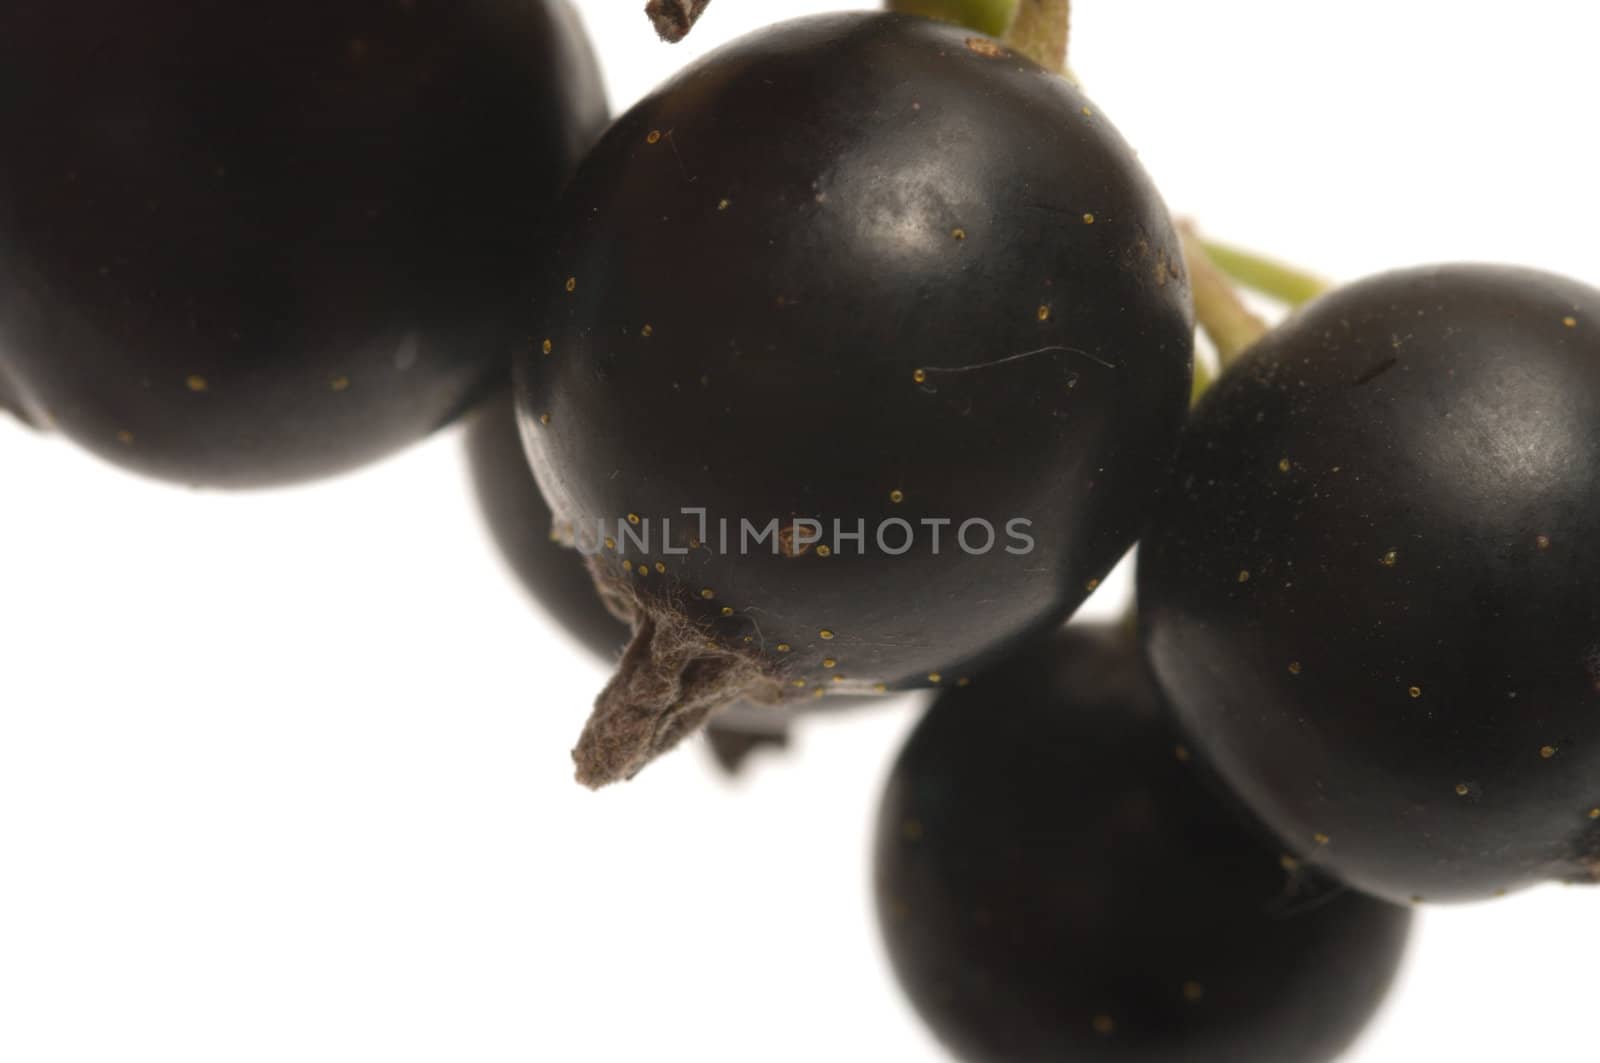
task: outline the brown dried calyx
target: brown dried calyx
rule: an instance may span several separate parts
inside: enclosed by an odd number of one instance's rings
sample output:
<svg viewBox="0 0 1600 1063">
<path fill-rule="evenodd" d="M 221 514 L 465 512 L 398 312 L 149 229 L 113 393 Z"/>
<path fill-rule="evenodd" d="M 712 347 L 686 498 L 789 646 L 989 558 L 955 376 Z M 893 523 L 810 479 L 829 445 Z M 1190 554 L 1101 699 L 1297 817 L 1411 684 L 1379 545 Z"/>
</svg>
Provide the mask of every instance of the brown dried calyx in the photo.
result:
<svg viewBox="0 0 1600 1063">
<path fill-rule="evenodd" d="M 670 43 L 680 42 L 688 34 L 703 13 L 711 0 L 647 0 L 646 13 L 661 39 Z"/>
<path fill-rule="evenodd" d="M 573 752 L 577 781 L 593 789 L 631 778 L 651 761 L 700 728 L 714 712 L 738 700 L 775 705 L 785 692 L 776 671 L 754 652 L 721 646 L 673 598 L 648 596 L 635 585 L 611 572 L 602 560 L 591 557 L 590 567 L 603 598 L 610 609 L 632 624 L 635 632 L 610 682 L 596 699 L 594 709 Z"/>
</svg>

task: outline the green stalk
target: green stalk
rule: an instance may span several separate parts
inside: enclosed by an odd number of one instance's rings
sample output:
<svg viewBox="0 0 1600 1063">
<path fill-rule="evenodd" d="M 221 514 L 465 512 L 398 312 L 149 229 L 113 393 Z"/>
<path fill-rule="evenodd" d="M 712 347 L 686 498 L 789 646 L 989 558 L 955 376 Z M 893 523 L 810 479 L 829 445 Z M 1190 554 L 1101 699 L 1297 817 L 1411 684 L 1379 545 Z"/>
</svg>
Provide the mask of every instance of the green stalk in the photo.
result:
<svg viewBox="0 0 1600 1063">
<path fill-rule="evenodd" d="M 1070 0 L 1018 0 L 1013 21 L 1003 39 L 1008 46 L 1050 70 L 1059 73 L 1076 83 L 1067 66 L 1067 59 L 1070 23 Z"/>
<path fill-rule="evenodd" d="M 1243 286 L 1278 300 L 1292 307 L 1298 307 L 1318 297 L 1329 288 L 1328 282 L 1307 272 L 1245 250 L 1208 240 L 1201 240 L 1204 251 L 1217 268 Z"/>
<path fill-rule="evenodd" d="M 1010 31 L 1019 8 L 1019 0 L 889 0 L 888 8 L 896 12 L 923 16 L 954 23 L 993 37 L 1002 38 Z"/>
<path fill-rule="evenodd" d="M 1226 275 L 1210 257 L 1204 245 L 1190 227 L 1179 227 L 1198 322 L 1217 350 L 1220 364 L 1224 370 L 1235 361 L 1267 331 L 1267 324 L 1246 306 Z"/>
</svg>

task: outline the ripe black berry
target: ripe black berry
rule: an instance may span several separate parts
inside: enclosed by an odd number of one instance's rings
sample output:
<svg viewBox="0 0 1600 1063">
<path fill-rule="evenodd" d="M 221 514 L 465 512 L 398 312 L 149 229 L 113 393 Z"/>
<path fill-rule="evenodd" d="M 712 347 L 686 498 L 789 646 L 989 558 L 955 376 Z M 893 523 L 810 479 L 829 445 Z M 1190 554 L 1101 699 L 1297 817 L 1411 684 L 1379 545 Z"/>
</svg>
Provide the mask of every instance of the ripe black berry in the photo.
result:
<svg viewBox="0 0 1600 1063">
<path fill-rule="evenodd" d="M 1158 195 L 1107 120 L 1066 82 L 982 36 L 915 17 L 851 13 L 793 21 L 734 42 L 686 70 L 615 123 L 568 190 L 548 257 L 554 271 L 536 300 L 534 344 L 519 360 L 519 408 L 540 485 L 606 585 L 633 605 L 637 636 L 576 750 L 580 778 L 594 786 L 627 776 L 736 695 L 765 701 L 953 682 L 990 655 L 1065 618 L 1127 549 L 1170 459 L 1186 401 L 1192 349 L 1191 312 L 1178 242 Z M 625 540 L 631 529 L 649 533 L 649 547 Z"/>
<path fill-rule="evenodd" d="M 1174 489 L 1141 549 L 1140 611 L 1154 668 L 1176 709 L 1221 773 L 1292 849 L 1361 889 L 1392 899 L 1467 900 L 1551 879 L 1591 880 L 1600 852 L 1600 452 L 1600 292 L 1563 278 L 1516 268 L 1448 266 L 1388 273 L 1328 295 L 1264 339 L 1205 398 L 1186 433 Z"/>
<path fill-rule="evenodd" d="M 1407 938 L 1411 912 L 1340 888 L 1286 861 L 1256 825 L 1201 783 L 1129 637 L 1120 631 L 1074 628 L 941 697 L 913 733 L 893 770 L 880 812 L 875 850 L 880 925 L 893 966 L 917 1010 L 957 1057 L 983 1061 L 1100 1060 L 1193 1063 L 1251 1060 L 1298 1063 L 1333 1059 L 1359 1032 L 1387 991 Z"/>
<path fill-rule="evenodd" d="M 526 338 L 517 314 L 535 253 L 531 237 L 570 168 L 605 120 L 599 77 L 573 14 L 564 3 L 292 1 L 261 5 L 189 0 L 63 0 L 57 3 L 7 3 L 0 11 L 0 347 L 24 403 L 88 449 L 141 472 L 191 482 L 234 486 L 290 481 L 351 467 L 413 441 L 456 415 Z"/>
</svg>

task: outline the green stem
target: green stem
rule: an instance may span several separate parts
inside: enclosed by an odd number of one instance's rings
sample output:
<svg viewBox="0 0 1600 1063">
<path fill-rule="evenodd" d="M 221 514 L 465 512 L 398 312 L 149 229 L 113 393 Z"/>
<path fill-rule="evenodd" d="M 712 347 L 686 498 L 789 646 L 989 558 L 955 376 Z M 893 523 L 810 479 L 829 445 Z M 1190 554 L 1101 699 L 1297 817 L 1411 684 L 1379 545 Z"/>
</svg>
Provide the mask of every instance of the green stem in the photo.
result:
<svg viewBox="0 0 1600 1063">
<path fill-rule="evenodd" d="M 889 0 L 887 6 L 892 11 L 923 16 L 954 23 L 996 38 L 1004 37 L 1011 28 L 1019 7 L 1019 0 Z"/>
<path fill-rule="evenodd" d="M 1067 58 L 1070 22 L 1070 0 L 1018 0 L 1014 19 L 1004 38 L 1005 43 L 1014 50 L 1029 57 L 1047 69 L 1061 74 L 1076 82 L 1067 68 Z"/>
<path fill-rule="evenodd" d="M 1267 324 L 1246 306 L 1226 276 L 1210 258 L 1204 245 L 1191 228 L 1180 226 L 1180 234 L 1197 316 L 1201 327 L 1217 349 L 1219 361 L 1224 370 L 1235 361 L 1267 331 Z"/>
<path fill-rule="evenodd" d="M 1237 282 L 1253 290 L 1278 300 L 1292 307 L 1298 307 L 1318 297 L 1329 288 L 1328 282 L 1307 272 L 1242 249 L 1208 240 L 1201 240 L 1204 251 L 1217 268 Z"/>
<path fill-rule="evenodd" d="M 1191 405 L 1199 401 L 1200 397 L 1211 387 L 1215 379 L 1210 367 L 1200 360 L 1197 353 L 1193 365 L 1193 374 L 1191 392 Z"/>
</svg>

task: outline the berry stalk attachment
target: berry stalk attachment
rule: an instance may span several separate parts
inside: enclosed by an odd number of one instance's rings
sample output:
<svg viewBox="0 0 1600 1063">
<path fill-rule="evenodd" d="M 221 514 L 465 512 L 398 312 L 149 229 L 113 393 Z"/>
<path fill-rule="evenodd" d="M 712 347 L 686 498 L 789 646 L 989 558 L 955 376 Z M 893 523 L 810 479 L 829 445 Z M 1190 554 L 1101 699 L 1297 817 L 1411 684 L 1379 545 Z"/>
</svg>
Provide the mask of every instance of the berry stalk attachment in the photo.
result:
<svg viewBox="0 0 1600 1063">
<path fill-rule="evenodd" d="M 1216 268 L 1242 286 L 1275 299 L 1292 308 L 1298 308 L 1325 293 L 1329 288 L 1329 283 L 1316 275 L 1248 250 L 1203 238 L 1198 238 L 1199 244 Z"/>
<path fill-rule="evenodd" d="M 1217 351 L 1219 362 L 1224 369 L 1236 360 L 1268 331 L 1266 322 L 1248 308 L 1228 278 L 1212 259 L 1191 225 L 1181 223 L 1179 231 L 1194 299 L 1197 320 Z M 1196 397 L 1204 388 L 1197 382 Z"/>
</svg>

